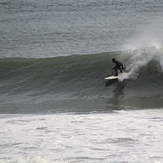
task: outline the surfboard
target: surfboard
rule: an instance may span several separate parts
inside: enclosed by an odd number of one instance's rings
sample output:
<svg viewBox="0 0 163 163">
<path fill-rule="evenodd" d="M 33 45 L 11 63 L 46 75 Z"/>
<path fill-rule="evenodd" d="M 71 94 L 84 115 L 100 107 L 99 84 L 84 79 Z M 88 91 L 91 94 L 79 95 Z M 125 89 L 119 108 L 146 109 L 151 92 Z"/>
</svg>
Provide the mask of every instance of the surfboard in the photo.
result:
<svg viewBox="0 0 163 163">
<path fill-rule="evenodd" d="M 117 76 L 113 76 L 105 77 L 104 79 L 108 80 L 117 79 L 127 73 L 124 72 L 122 73 L 121 73 Z"/>
</svg>

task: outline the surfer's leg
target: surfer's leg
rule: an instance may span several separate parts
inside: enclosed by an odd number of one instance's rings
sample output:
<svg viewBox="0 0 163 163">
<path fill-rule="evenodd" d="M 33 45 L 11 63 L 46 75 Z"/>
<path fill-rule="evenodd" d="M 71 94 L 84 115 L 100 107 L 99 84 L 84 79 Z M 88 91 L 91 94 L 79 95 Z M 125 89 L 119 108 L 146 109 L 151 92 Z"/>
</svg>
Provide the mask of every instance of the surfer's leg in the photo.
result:
<svg viewBox="0 0 163 163">
<path fill-rule="evenodd" d="M 117 68 L 115 68 L 115 76 L 118 76 Z"/>
<path fill-rule="evenodd" d="M 122 74 L 123 72 L 121 67 L 117 68 L 119 69 Z"/>
</svg>

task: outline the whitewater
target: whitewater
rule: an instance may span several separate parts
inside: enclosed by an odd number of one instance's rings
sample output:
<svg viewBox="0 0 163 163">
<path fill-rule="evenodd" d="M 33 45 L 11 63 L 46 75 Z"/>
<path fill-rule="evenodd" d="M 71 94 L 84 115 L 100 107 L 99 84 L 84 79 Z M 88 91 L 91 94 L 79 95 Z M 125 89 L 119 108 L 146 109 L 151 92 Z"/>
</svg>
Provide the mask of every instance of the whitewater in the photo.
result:
<svg viewBox="0 0 163 163">
<path fill-rule="evenodd" d="M 24 0 L 4 0 L 0 2 L 0 129 L 0 163 L 102 163 L 136 163 L 145 162 L 154 163 L 163 162 L 162 154 L 163 150 L 162 128 L 163 124 L 163 92 L 163 37 L 162 26 L 163 2 L 160 0 L 126 0 L 100 0 L 81 1 L 69 0 L 49 0 L 45 1 L 29 0 L 28 2 Z M 128 73 L 117 80 L 105 80 L 104 78 L 108 76 L 114 75 L 112 58 L 115 58 L 126 65 Z"/>
</svg>

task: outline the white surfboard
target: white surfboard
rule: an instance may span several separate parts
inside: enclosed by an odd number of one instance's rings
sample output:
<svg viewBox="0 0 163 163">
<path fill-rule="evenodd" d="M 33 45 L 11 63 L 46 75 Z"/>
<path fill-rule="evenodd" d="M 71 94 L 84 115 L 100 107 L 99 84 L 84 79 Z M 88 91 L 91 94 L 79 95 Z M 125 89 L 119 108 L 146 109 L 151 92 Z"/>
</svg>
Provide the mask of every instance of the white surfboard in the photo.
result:
<svg viewBox="0 0 163 163">
<path fill-rule="evenodd" d="M 113 79 L 117 79 L 127 73 L 123 72 L 123 73 L 119 73 L 119 75 L 117 76 L 112 76 L 106 77 L 103 79 L 111 80 Z"/>
</svg>

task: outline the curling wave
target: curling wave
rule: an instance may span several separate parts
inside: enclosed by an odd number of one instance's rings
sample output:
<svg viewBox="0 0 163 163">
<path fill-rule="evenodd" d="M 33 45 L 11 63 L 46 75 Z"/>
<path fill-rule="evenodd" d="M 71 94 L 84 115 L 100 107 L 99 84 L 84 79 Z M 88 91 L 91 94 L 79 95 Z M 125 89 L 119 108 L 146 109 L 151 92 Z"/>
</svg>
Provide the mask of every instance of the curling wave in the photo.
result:
<svg viewBox="0 0 163 163">
<path fill-rule="evenodd" d="M 143 48 L 132 51 L 112 52 L 88 55 L 75 55 L 63 57 L 47 58 L 33 59 L 35 58 L 0 58 L 0 95 L 3 96 L 25 95 L 23 99 L 31 99 L 42 96 L 47 97 L 46 99 L 53 99 L 53 101 L 67 101 L 76 100 L 80 101 L 87 100 L 94 100 L 109 99 L 109 103 L 113 103 L 117 100 L 121 101 L 121 104 L 126 105 L 135 101 L 139 100 L 145 101 L 154 100 L 153 104 L 157 103 L 160 108 L 162 106 L 163 74 L 163 52 L 162 48 L 150 47 L 152 48 Z M 114 74 L 110 69 L 114 66 L 111 60 L 113 57 L 123 62 L 127 67 L 128 75 L 123 78 L 119 81 L 108 81 L 104 80 L 104 77 Z M 2 97 L 1 103 L 7 102 Z M 38 103 L 43 100 L 46 101 L 45 98 L 36 102 Z"/>
</svg>

